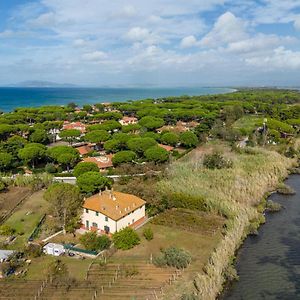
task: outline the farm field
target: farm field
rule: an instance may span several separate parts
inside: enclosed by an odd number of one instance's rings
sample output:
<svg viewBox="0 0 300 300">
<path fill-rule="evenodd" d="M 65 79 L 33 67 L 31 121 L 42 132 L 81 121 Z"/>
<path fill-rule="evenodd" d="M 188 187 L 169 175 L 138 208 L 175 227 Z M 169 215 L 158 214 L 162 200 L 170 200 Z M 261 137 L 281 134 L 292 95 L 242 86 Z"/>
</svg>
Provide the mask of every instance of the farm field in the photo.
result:
<svg viewBox="0 0 300 300">
<path fill-rule="evenodd" d="M 40 191 L 31 195 L 5 222 L 4 224 L 9 226 L 15 229 L 17 234 L 17 238 L 10 246 L 10 248 L 17 249 L 23 246 L 44 214 L 48 211 L 48 205 L 47 201 L 43 199 L 44 191 Z"/>
<path fill-rule="evenodd" d="M 26 187 L 9 187 L 8 191 L 0 193 L 0 223 L 4 220 L 7 215 L 23 200 L 28 196 L 31 194 L 30 189 Z"/>
</svg>

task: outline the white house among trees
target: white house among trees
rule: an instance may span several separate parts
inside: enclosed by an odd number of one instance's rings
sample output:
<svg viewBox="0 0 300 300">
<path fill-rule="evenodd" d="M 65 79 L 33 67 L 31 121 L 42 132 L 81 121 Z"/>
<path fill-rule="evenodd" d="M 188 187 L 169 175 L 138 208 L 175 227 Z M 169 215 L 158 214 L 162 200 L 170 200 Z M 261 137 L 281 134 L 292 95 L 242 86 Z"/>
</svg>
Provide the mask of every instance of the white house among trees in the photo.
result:
<svg viewBox="0 0 300 300">
<path fill-rule="evenodd" d="M 134 228 L 142 223 L 145 219 L 145 206 L 146 202 L 140 198 L 133 195 L 110 190 L 106 190 L 90 197 L 85 200 L 83 205 L 82 224 L 82 228 L 86 230 L 91 230 L 107 234 L 114 233 L 128 226 L 132 227 Z"/>
</svg>

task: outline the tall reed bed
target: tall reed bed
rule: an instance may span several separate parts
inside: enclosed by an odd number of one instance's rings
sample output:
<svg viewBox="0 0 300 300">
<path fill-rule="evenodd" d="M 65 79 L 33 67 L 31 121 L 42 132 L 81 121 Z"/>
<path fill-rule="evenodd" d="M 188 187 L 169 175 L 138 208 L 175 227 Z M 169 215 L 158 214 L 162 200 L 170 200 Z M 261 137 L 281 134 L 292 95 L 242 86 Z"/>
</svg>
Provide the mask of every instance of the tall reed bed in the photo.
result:
<svg viewBox="0 0 300 300">
<path fill-rule="evenodd" d="M 188 159 L 176 162 L 170 167 L 167 177 L 159 183 L 159 188 L 168 198 L 174 194 L 183 194 L 192 198 L 203 198 L 205 202 L 205 206 L 207 210 L 216 212 L 227 217 L 227 229 L 222 240 L 219 245 L 212 254 L 203 272 L 199 273 L 194 282 L 195 290 L 199 299 L 204 299 L 206 300 L 215 299 L 222 289 L 224 282 L 224 274 L 231 261 L 240 245 L 245 237 L 251 220 L 259 218 L 259 214 L 256 207 L 267 192 L 275 189 L 278 183 L 288 175 L 288 169 L 294 165 L 295 161 L 282 156 L 276 152 L 260 149 L 256 149 L 248 153 L 232 154 L 224 147 L 225 155 L 230 156 L 234 163 L 232 168 L 228 169 L 214 170 L 205 169 L 202 165 L 201 161 L 203 154 L 195 151 L 189 155 Z"/>
</svg>

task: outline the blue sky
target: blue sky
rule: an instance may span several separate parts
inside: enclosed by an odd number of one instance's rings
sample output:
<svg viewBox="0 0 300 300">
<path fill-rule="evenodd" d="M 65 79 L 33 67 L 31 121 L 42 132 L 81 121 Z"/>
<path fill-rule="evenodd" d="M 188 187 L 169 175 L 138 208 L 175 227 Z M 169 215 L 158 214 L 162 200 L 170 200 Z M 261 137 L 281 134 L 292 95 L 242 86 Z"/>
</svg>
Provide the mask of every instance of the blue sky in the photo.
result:
<svg viewBox="0 0 300 300">
<path fill-rule="evenodd" d="M 258 1 L 242 0 L 153 0 L 149 1 L 137 0 L 39 0 L 32 1 L 20 0 L 0 1 L 0 85 L 30 80 L 43 80 L 61 83 L 73 83 L 85 86 L 155 85 L 160 86 L 194 86 L 263 85 L 300 86 L 300 0 L 262 0 Z"/>
</svg>

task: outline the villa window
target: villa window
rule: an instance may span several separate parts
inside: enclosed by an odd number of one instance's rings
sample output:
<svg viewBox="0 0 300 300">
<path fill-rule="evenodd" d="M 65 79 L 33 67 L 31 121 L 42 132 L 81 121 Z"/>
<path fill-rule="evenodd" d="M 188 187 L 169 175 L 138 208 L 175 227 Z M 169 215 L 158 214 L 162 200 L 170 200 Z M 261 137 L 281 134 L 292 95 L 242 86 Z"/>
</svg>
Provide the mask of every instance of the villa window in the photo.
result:
<svg viewBox="0 0 300 300">
<path fill-rule="evenodd" d="M 84 212 L 89 213 L 89 210 L 87 209 L 84 210 L 86 211 Z"/>
<path fill-rule="evenodd" d="M 105 221 L 108 221 L 108 217 L 106 215 L 105 217 Z"/>
<path fill-rule="evenodd" d="M 94 222 L 92 223 L 92 227 L 98 228 L 98 224 Z"/>
<path fill-rule="evenodd" d="M 96 216 L 99 216 L 99 214 L 100 213 L 96 212 Z"/>
</svg>

